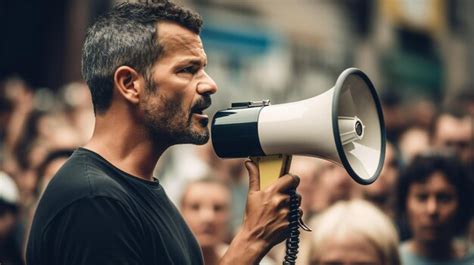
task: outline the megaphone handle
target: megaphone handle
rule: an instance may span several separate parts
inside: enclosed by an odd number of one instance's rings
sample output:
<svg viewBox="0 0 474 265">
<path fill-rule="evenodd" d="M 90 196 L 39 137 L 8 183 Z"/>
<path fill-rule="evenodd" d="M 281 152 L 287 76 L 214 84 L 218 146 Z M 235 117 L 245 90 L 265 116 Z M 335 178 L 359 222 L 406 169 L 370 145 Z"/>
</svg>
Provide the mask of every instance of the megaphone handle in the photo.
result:
<svg viewBox="0 0 474 265">
<path fill-rule="evenodd" d="M 260 177 L 260 187 L 262 190 L 266 188 L 271 184 L 278 178 L 288 173 L 291 163 L 292 155 L 274 155 L 270 156 L 249 157 L 253 162 L 258 165 L 259 169 Z"/>
<path fill-rule="evenodd" d="M 288 217 L 290 234 L 286 241 L 286 254 L 282 265 L 294 265 L 296 261 L 299 245 L 299 227 L 301 227 L 307 231 L 312 231 L 302 222 L 299 210 L 299 203 L 296 189 L 292 189 L 288 191 L 290 196 L 289 213 Z M 276 156 L 252 157 L 250 159 L 259 166 L 260 178 L 260 185 L 262 189 L 266 188 L 269 185 L 277 178 L 288 173 L 291 163 L 292 155 L 274 155 Z"/>
</svg>

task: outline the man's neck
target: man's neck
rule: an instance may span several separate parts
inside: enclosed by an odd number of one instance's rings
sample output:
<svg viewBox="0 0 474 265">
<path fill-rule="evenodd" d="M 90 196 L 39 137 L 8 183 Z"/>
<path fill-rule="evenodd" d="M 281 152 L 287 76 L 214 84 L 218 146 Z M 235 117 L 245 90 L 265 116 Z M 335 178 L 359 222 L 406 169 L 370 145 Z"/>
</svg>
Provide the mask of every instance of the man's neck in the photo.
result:
<svg viewBox="0 0 474 265">
<path fill-rule="evenodd" d="M 115 126 L 107 120 L 97 117 L 94 133 L 90 141 L 83 147 L 99 154 L 116 167 L 134 176 L 147 180 L 153 180 L 153 171 L 158 160 L 162 154 L 170 145 L 161 145 L 152 141 L 146 130 L 138 125 L 124 126 Z"/>
</svg>

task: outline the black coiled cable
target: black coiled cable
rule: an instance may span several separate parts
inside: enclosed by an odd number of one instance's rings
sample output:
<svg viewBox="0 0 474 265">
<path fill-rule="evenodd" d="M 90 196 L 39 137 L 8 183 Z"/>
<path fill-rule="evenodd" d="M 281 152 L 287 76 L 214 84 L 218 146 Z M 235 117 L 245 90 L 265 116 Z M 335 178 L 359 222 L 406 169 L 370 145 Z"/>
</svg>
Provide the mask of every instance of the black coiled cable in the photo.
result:
<svg viewBox="0 0 474 265">
<path fill-rule="evenodd" d="M 288 191 L 290 196 L 289 213 L 288 217 L 289 221 L 289 226 L 290 234 L 286 241 L 286 254 L 284 260 L 283 265 L 294 265 L 296 261 L 298 252 L 299 244 L 299 233 L 300 235 L 299 229 L 301 216 L 299 210 L 299 200 L 295 188 Z"/>
</svg>

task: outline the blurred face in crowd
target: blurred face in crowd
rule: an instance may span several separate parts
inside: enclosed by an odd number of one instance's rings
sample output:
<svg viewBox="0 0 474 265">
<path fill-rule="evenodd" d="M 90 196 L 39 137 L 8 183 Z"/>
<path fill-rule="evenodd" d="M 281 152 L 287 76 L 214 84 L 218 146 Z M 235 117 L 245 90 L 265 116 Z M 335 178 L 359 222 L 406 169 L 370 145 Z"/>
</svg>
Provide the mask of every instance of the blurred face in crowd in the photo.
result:
<svg viewBox="0 0 474 265">
<path fill-rule="evenodd" d="M 399 142 L 399 146 L 403 159 L 407 162 L 411 161 L 412 158 L 428 149 L 430 145 L 429 140 L 429 135 L 428 131 L 422 128 L 418 128 L 414 127 L 416 128 L 411 128 L 405 131 L 400 137 Z"/>
<path fill-rule="evenodd" d="M 322 249 L 318 250 L 319 256 L 311 257 L 311 265 L 382 265 L 383 263 L 377 250 L 369 241 L 359 236 L 349 235 L 344 237 L 336 237 L 329 240 Z"/>
<path fill-rule="evenodd" d="M 193 232 L 202 248 L 213 247 L 223 242 L 227 233 L 227 227 L 230 217 L 230 209 L 231 195 L 229 189 L 218 183 L 197 182 L 190 185 L 183 196 L 181 204 L 181 213 Z"/>
<path fill-rule="evenodd" d="M 332 163 L 328 163 L 325 168 L 321 175 L 320 184 L 324 189 L 325 194 L 326 192 L 328 202 L 331 204 L 339 200 L 347 200 L 351 198 L 353 194 L 354 190 L 354 184 L 351 178 L 345 170 L 345 169 Z"/>
<path fill-rule="evenodd" d="M 463 161 L 468 162 L 472 162 L 474 158 L 474 152 L 472 146 L 472 142 L 473 126 L 471 118 L 468 116 L 460 119 L 450 115 L 443 115 L 439 117 L 436 125 L 434 134 L 433 139 L 433 144 L 438 147 L 444 147 L 453 149 L 460 157 Z"/>
<path fill-rule="evenodd" d="M 455 229 L 455 220 L 458 209 L 458 196 L 455 187 L 447 181 L 446 177 L 441 172 L 435 172 L 424 182 L 420 183 L 414 182 L 409 188 L 406 205 L 408 221 L 414 236 L 415 240 L 429 243 L 444 240 L 451 240 Z"/>
<path fill-rule="evenodd" d="M 187 143 L 202 144 L 208 141 L 209 135 L 208 126 L 208 117 L 201 112 L 211 104 L 210 95 L 218 91 L 215 83 L 207 74 L 204 69 L 207 64 L 207 58 L 200 37 L 191 31 L 174 23 L 162 22 L 158 26 L 159 38 L 164 47 L 163 55 L 156 64 L 152 67 L 148 87 L 140 107 L 144 117 L 145 123 L 149 128 L 153 138 L 161 140 L 167 139 L 174 143 Z"/>
</svg>

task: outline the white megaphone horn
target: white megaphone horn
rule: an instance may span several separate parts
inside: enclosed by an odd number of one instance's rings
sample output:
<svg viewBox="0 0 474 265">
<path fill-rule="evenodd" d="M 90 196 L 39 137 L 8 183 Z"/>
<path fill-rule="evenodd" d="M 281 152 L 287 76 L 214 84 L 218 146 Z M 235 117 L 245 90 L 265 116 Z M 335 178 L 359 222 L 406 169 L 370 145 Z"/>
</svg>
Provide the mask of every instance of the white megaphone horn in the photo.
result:
<svg viewBox="0 0 474 265">
<path fill-rule="evenodd" d="M 351 177 L 360 184 L 369 184 L 376 180 L 382 168 L 385 152 L 385 132 L 382 109 L 374 87 L 369 78 L 361 70 L 354 68 L 348 68 L 339 76 L 334 87 L 319 95 L 305 100 L 284 104 L 270 105 L 268 101 L 234 103 L 231 108 L 219 111 L 214 116 L 211 129 L 213 148 L 220 158 L 257 157 L 276 155 L 304 155 L 317 157 L 331 161 L 345 168 Z"/>
</svg>

